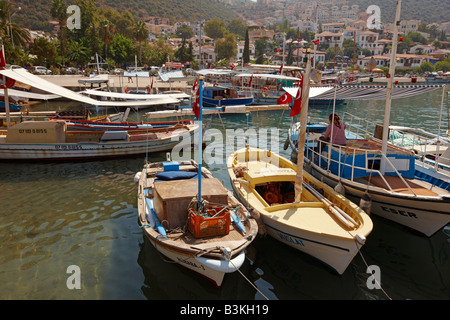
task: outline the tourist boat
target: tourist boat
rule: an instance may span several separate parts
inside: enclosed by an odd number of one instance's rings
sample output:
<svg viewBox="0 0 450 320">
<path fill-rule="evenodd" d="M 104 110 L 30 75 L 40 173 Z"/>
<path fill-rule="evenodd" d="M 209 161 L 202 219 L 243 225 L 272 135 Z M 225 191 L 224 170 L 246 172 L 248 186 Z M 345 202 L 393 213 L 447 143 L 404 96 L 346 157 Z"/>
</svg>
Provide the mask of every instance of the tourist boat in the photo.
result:
<svg viewBox="0 0 450 320">
<path fill-rule="evenodd" d="M 321 182 L 308 173 L 303 171 L 303 180 L 301 198 L 299 202 L 294 202 L 294 185 L 296 181 L 297 169 L 295 164 L 280 156 L 265 150 L 247 147 L 236 152 L 229 157 L 227 167 L 234 191 L 238 195 L 238 199 L 257 213 L 264 224 L 268 234 L 285 244 L 310 255 L 328 265 L 339 274 L 343 274 L 354 257 L 365 243 L 366 238 L 372 230 L 372 222 L 370 218 L 363 210 L 327 185 Z"/>
<path fill-rule="evenodd" d="M 227 169 L 235 192 L 240 200 L 251 208 L 262 221 L 266 227 L 267 233 L 276 239 L 314 257 L 333 268 L 339 274 L 343 274 L 354 257 L 363 245 L 373 226 L 370 218 L 363 210 L 330 187 L 303 170 L 303 159 L 298 166 L 290 161 L 270 151 L 247 147 L 234 152 L 227 160 Z M 308 104 L 309 83 L 305 82 L 302 87 L 301 122 L 306 123 Z M 304 77 L 309 80 L 311 65 L 311 59 L 308 51 L 307 65 Z M 303 151 L 298 155 L 303 158 Z"/>
<path fill-rule="evenodd" d="M 251 217 L 243 205 L 205 168 L 201 169 L 202 198 L 205 205 L 204 214 L 200 215 L 194 213 L 197 209 L 198 165 L 194 162 L 183 162 L 147 163 L 139 176 L 138 201 L 139 222 L 145 235 L 160 253 L 171 260 L 202 275 L 211 281 L 215 286 L 220 287 L 226 273 L 231 273 L 237 271 L 245 261 L 245 249 L 253 241 L 257 234 L 258 228 L 256 220 Z M 237 223 L 230 223 L 231 215 L 236 219 Z M 212 217 L 205 212 L 216 215 Z"/>
<path fill-rule="evenodd" d="M 232 106 L 240 106 L 249 105 L 253 103 L 253 97 L 251 93 L 239 92 L 236 88 L 232 88 L 217 86 L 208 86 L 204 88 L 203 95 L 203 101 L 204 105 L 209 106 L 223 107 Z"/>
<path fill-rule="evenodd" d="M 198 164 L 193 161 L 183 162 L 169 161 L 161 163 L 145 163 L 143 170 L 134 178 L 139 181 L 138 194 L 138 202 L 139 222 L 146 236 L 152 243 L 158 251 L 171 260 L 206 277 L 219 287 L 222 283 L 225 274 L 237 271 L 245 261 L 245 248 L 256 238 L 258 227 L 256 220 L 251 217 L 243 205 L 239 203 L 230 191 L 206 169 L 201 166 L 202 162 L 201 148 L 202 142 L 202 125 L 199 129 L 198 155 L 199 159 Z M 201 125 L 202 121 L 202 102 L 200 98 L 199 111 L 196 115 Z M 198 95 L 202 96 L 202 80 L 200 80 Z"/>
<path fill-rule="evenodd" d="M 419 171 L 416 165 L 416 154 L 410 150 L 389 144 L 387 139 L 388 135 L 390 106 L 393 86 L 393 77 L 391 77 L 386 90 L 386 105 L 382 132 L 377 136 L 352 139 L 348 139 L 345 146 L 332 145 L 327 142 L 320 155 L 317 150 L 319 133 L 309 135 L 306 142 L 306 147 L 299 146 L 300 150 L 305 150 L 305 168 L 317 178 L 331 186 L 336 188 L 355 201 L 360 200 L 360 205 L 370 212 L 400 224 L 430 237 L 450 222 L 450 184 L 431 172 Z M 395 61 L 398 26 L 394 32 L 394 40 L 391 61 Z M 401 1 L 397 1 L 396 21 L 399 21 Z M 390 74 L 394 74 L 394 64 L 391 64 Z"/>
</svg>

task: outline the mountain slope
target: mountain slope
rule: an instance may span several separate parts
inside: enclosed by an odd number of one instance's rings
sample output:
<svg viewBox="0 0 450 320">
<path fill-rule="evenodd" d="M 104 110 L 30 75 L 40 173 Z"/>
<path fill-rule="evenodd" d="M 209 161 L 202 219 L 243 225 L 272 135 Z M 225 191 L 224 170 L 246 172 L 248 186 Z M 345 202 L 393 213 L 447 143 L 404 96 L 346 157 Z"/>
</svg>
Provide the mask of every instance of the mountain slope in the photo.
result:
<svg viewBox="0 0 450 320">
<path fill-rule="evenodd" d="M 97 6 L 108 6 L 120 12 L 128 11 L 134 16 L 136 20 L 152 16 L 169 18 L 172 23 L 179 21 L 197 21 L 202 19 L 207 20 L 215 18 L 228 22 L 238 17 L 235 13 L 218 0 L 150 0 L 97 0 Z M 30 29 L 49 31 L 52 27 L 48 21 L 53 19 L 50 14 L 51 0 L 15 0 L 14 2 L 17 7 L 21 7 L 21 10 L 14 15 L 14 22 L 20 23 Z M 75 4 L 76 0 L 65 0 L 69 4 Z"/>
</svg>

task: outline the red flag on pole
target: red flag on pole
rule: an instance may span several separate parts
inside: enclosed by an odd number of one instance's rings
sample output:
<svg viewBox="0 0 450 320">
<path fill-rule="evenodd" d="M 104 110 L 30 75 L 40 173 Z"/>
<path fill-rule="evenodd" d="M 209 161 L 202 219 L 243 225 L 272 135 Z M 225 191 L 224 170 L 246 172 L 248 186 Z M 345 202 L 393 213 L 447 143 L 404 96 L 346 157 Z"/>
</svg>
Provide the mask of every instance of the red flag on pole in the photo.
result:
<svg viewBox="0 0 450 320">
<path fill-rule="evenodd" d="M 200 110 L 199 91 L 200 91 L 198 87 L 196 94 L 195 100 L 192 108 L 195 116 L 198 120 L 199 118 Z"/>
<path fill-rule="evenodd" d="M 318 39 L 314 41 L 314 44 L 317 45 L 319 44 L 319 39 Z"/>
<path fill-rule="evenodd" d="M 289 93 L 285 92 L 284 94 L 277 99 L 277 104 L 288 104 L 292 102 L 292 101 L 291 97 Z"/>
<path fill-rule="evenodd" d="M 192 91 L 195 91 L 198 84 L 198 79 L 196 79 L 192 88 Z"/>
<path fill-rule="evenodd" d="M 282 62 L 279 72 L 281 75 L 283 68 L 283 64 Z"/>
<path fill-rule="evenodd" d="M 231 65 L 231 69 L 232 71 L 235 67 L 235 64 L 233 62 Z"/>
<path fill-rule="evenodd" d="M 302 97 L 303 91 L 302 93 L 303 83 L 303 76 L 300 82 L 300 86 L 298 89 L 298 91 L 295 99 L 293 105 L 290 116 L 292 117 L 300 113 L 301 109 L 301 103 Z"/>
<path fill-rule="evenodd" d="M 249 87 L 251 87 L 252 82 L 253 78 L 253 74 L 250 78 L 249 83 Z"/>
<path fill-rule="evenodd" d="M 4 47 L 2 44 L 1 48 L 0 57 L 0 70 L 4 70 L 6 66 L 6 62 L 4 54 Z"/>
</svg>

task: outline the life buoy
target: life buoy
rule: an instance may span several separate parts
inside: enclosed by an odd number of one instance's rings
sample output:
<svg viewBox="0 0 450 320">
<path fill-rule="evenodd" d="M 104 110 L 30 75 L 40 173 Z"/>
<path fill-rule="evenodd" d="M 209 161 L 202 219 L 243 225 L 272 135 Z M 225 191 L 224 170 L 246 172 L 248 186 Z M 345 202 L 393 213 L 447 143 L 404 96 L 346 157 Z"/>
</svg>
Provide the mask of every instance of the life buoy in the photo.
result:
<svg viewBox="0 0 450 320">
<path fill-rule="evenodd" d="M 264 194 L 264 200 L 269 204 L 277 203 L 279 201 L 279 197 L 273 192 L 269 191 Z"/>
<path fill-rule="evenodd" d="M 264 92 L 268 92 L 269 90 L 269 88 L 267 87 L 263 87 L 262 90 Z"/>
<path fill-rule="evenodd" d="M 127 93 L 129 92 L 129 88 L 127 87 L 125 87 L 125 91 L 124 89 L 125 93 Z"/>
<path fill-rule="evenodd" d="M 354 80 L 353 77 L 349 77 L 349 82 L 352 82 Z"/>
</svg>

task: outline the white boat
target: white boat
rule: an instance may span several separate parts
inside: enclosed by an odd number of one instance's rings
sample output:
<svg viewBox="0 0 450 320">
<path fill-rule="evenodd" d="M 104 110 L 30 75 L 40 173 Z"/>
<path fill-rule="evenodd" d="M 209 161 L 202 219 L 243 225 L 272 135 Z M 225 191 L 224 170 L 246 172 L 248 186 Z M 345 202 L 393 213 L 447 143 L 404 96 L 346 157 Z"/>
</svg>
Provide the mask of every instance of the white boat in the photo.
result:
<svg viewBox="0 0 450 320">
<path fill-rule="evenodd" d="M 370 212 L 405 226 L 421 233 L 429 237 L 450 223 L 450 184 L 434 175 L 417 175 L 416 156 L 414 152 L 388 143 L 387 139 L 389 125 L 390 107 L 394 77 L 391 77 L 386 90 L 386 105 L 381 139 L 373 138 L 348 138 L 345 146 L 332 145 L 327 142 L 320 155 L 317 148 L 320 134 L 312 134 L 307 137 L 306 148 L 305 168 L 316 177 L 331 186 L 342 188 L 345 195 L 356 201 L 361 199 L 361 207 L 370 208 Z M 394 40 L 391 61 L 395 61 L 397 34 L 397 26 L 394 32 Z M 399 21 L 401 1 L 397 1 L 397 8 L 396 21 Z M 394 64 L 392 64 L 389 72 L 394 75 Z M 369 207 L 364 206 L 368 203 Z"/>
<path fill-rule="evenodd" d="M 227 162 L 227 168 L 233 187 L 239 199 L 257 213 L 264 224 L 269 235 L 282 242 L 314 257 L 333 268 L 339 274 L 343 274 L 348 266 L 365 242 L 366 238 L 372 230 L 372 222 L 369 216 L 360 208 L 333 189 L 304 171 L 302 165 L 297 166 L 290 161 L 278 155 L 266 150 L 251 148 L 247 146 L 231 155 Z M 309 83 L 304 83 L 302 88 L 301 121 L 306 123 L 308 104 Z M 308 52 L 308 59 L 305 76 L 308 80 L 311 66 L 311 61 Z M 303 159 L 303 151 L 298 154 Z"/>
<path fill-rule="evenodd" d="M 198 153 L 199 158 L 198 165 L 194 161 L 177 163 L 172 161 L 160 163 L 145 164 L 142 171 L 138 176 L 139 185 L 138 190 L 138 204 L 139 220 L 145 235 L 152 243 L 158 251 L 171 260 L 206 277 L 219 287 L 222 283 L 225 274 L 237 271 L 245 261 L 245 249 L 256 237 L 258 230 L 257 222 L 251 217 L 246 209 L 218 179 L 214 178 L 210 172 L 201 166 L 202 162 L 201 148 L 202 142 L 202 126 L 200 125 L 199 134 Z M 200 98 L 198 118 L 200 124 L 202 123 L 202 99 Z M 200 80 L 199 88 L 201 97 L 202 93 L 202 80 Z"/>
<path fill-rule="evenodd" d="M 220 215 L 213 218 L 196 216 L 200 221 L 189 212 L 189 205 L 196 202 L 198 182 L 194 176 L 198 174 L 198 167 L 195 162 L 167 163 L 147 163 L 139 176 L 138 201 L 139 222 L 145 235 L 159 252 L 170 260 L 198 273 L 210 280 L 215 286 L 220 287 L 226 274 L 237 271 L 245 261 L 245 248 L 253 241 L 257 234 L 258 227 L 255 219 L 251 218 L 244 206 L 240 204 L 230 191 L 226 190 L 220 181 L 212 176 L 208 170 L 202 168 L 202 199 L 210 202 L 210 207 L 216 207 L 215 212 L 219 212 L 224 209 Z M 237 216 L 245 231 L 244 234 L 236 224 L 230 222 L 230 214 Z M 178 174 L 179 180 L 161 180 L 164 174 L 170 174 L 172 179 Z"/>
<path fill-rule="evenodd" d="M 137 131 L 68 131 L 64 119 L 55 121 L 25 121 L 10 127 L 9 129 L 0 131 L 0 160 L 73 160 L 90 159 L 111 158 L 132 156 L 155 152 L 170 150 L 180 142 L 180 138 L 185 139 L 187 134 L 190 138 L 198 128 L 198 124 L 176 125 L 166 128 L 149 129 Z"/>
<path fill-rule="evenodd" d="M 297 169 L 295 164 L 288 160 L 265 150 L 250 148 L 244 148 L 231 155 L 227 163 L 227 167 L 234 190 L 240 201 L 247 205 L 259 215 L 269 235 L 275 239 L 300 251 L 310 255 L 329 266 L 339 274 L 343 274 L 354 257 L 364 244 L 373 226 L 371 219 L 363 210 L 330 187 L 315 178 L 307 172 L 303 172 L 303 189 L 300 201 L 294 203 L 294 185 L 296 181 Z"/>
</svg>

